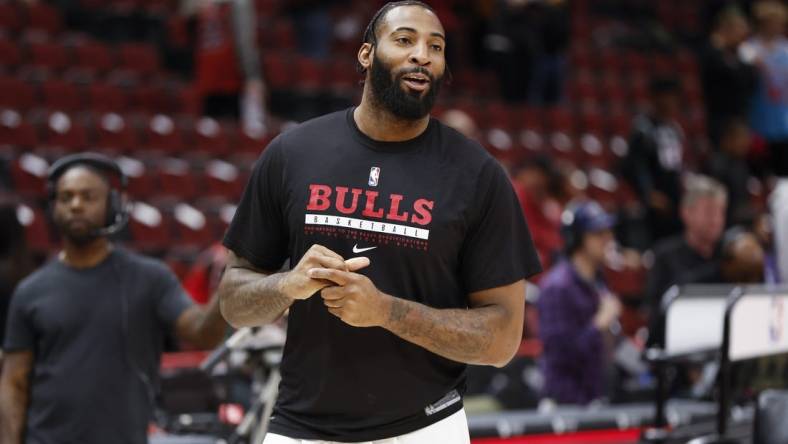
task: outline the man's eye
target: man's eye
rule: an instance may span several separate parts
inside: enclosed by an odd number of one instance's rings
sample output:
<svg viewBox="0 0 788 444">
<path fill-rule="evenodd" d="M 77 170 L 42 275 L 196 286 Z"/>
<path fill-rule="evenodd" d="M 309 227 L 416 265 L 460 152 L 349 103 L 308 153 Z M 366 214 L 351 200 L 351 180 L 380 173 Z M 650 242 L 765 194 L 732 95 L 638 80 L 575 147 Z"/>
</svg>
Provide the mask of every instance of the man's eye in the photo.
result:
<svg viewBox="0 0 788 444">
<path fill-rule="evenodd" d="M 433 50 L 435 50 L 437 52 L 441 52 L 443 50 L 442 46 L 438 45 L 432 45 Z"/>
<path fill-rule="evenodd" d="M 400 37 L 396 39 L 397 42 L 401 44 L 406 44 L 410 43 L 410 39 L 405 37 Z"/>
</svg>

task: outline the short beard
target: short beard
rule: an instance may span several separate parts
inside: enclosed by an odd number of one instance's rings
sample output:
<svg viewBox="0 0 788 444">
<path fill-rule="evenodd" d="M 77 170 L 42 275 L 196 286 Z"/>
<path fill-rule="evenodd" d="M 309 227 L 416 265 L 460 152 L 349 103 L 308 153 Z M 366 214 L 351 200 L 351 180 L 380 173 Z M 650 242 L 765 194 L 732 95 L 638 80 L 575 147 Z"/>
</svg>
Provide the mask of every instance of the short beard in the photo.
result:
<svg viewBox="0 0 788 444">
<path fill-rule="evenodd" d="M 375 54 L 370 69 L 370 79 L 372 96 L 377 103 L 396 117 L 408 120 L 418 120 L 429 114 L 433 107 L 440 89 L 443 77 L 435 78 L 425 69 L 420 67 L 401 70 L 395 73 Z M 429 77 L 430 83 L 428 90 L 421 97 L 417 94 L 409 94 L 403 90 L 400 81 L 405 74 L 420 73 Z"/>
<path fill-rule="evenodd" d="M 88 245 L 103 236 L 99 235 L 100 227 L 93 227 L 85 232 L 81 232 L 75 233 L 70 230 L 65 222 L 55 220 L 55 222 L 61 237 L 65 239 L 70 243 L 78 247 L 83 247 Z"/>
</svg>

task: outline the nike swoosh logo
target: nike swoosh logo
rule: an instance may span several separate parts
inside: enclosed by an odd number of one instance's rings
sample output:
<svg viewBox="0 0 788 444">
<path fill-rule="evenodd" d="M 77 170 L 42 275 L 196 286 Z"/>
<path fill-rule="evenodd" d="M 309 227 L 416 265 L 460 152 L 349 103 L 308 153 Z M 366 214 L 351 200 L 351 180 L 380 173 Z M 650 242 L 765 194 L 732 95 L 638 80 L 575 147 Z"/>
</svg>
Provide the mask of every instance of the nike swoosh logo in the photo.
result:
<svg viewBox="0 0 788 444">
<path fill-rule="evenodd" d="M 360 253 L 375 249 L 377 246 L 370 247 L 364 248 L 358 248 L 357 243 L 355 246 L 354 244 L 352 251 L 357 254 Z"/>
</svg>

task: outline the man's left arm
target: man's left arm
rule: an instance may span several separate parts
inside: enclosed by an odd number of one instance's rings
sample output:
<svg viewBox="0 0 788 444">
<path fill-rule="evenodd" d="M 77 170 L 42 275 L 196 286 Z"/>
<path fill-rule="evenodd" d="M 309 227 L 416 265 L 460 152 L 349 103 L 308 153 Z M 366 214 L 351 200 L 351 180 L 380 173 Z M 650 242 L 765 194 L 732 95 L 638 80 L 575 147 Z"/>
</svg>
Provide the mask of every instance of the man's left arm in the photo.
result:
<svg viewBox="0 0 788 444">
<path fill-rule="evenodd" d="M 469 294 L 470 307 L 466 309 L 436 309 L 411 301 L 391 297 L 388 317 L 382 326 L 398 336 L 444 357 L 469 364 L 503 366 L 509 363 L 517 351 L 521 341 L 524 321 L 525 281 L 522 280 L 512 284 Z"/>
<path fill-rule="evenodd" d="M 378 326 L 390 331 L 400 337 L 448 359 L 469 364 L 503 366 L 510 361 L 518 349 L 522 334 L 524 314 L 525 280 L 469 294 L 469 309 L 438 309 L 383 293 L 365 275 L 337 270 L 316 268 L 309 271 L 311 277 L 333 281 L 338 285 L 323 289 L 321 295 L 329 311 L 349 325 L 360 327 Z"/>
<path fill-rule="evenodd" d="M 224 336 L 227 326 L 219 310 L 219 299 L 214 291 L 209 303 L 204 306 L 196 305 L 173 274 L 165 265 L 161 264 L 149 273 L 154 282 L 152 288 L 156 298 L 156 310 L 157 316 L 161 323 L 171 329 L 177 338 L 201 349 L 211 349 L 220 343 Z"/>
<path fill-rule="evenodd" d="M 201 349 L 208 349 L 216 347 L 223 339 L 227 328 L 227 324 L 221 315 L 219 308 L 219 298 L 214 294 L 210 301 L 206 306 L 192 305 L 183 312 L 177 319 L 175 323 L 175 332 L 178 338 L 187 342 Z"/>
</svg>

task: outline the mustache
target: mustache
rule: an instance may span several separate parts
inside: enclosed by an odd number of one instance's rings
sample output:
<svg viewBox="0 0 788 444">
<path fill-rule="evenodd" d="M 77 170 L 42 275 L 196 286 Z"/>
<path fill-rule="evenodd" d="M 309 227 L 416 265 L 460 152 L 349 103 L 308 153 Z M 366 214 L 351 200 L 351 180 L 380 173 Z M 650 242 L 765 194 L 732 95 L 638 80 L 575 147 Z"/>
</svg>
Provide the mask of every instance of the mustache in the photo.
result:
<svg viewBox="0 0 788 444">
<path fill-rule="evenodd" d="M 406 75 L 411 74 L 421 74 L 425 75 L 429 78 L 431 83 L 435 83 L 435 78 L 426 68 L 422 67 L 414 67 L 412 68 L 404 68 L 398 71 L 396 75 L 398 79 Z"/>
</svg>

